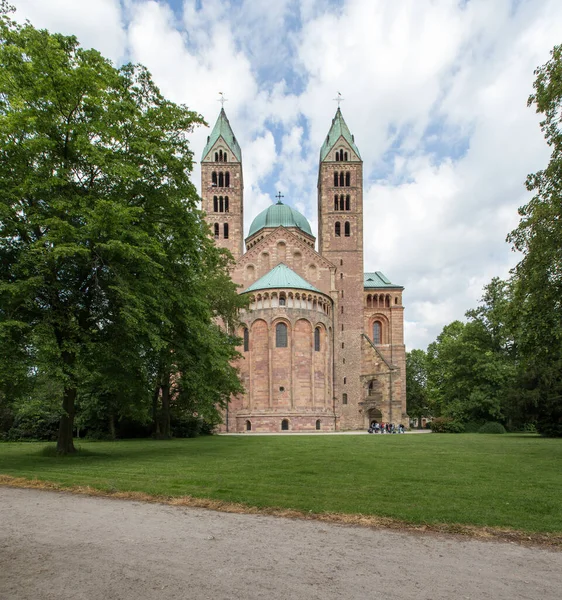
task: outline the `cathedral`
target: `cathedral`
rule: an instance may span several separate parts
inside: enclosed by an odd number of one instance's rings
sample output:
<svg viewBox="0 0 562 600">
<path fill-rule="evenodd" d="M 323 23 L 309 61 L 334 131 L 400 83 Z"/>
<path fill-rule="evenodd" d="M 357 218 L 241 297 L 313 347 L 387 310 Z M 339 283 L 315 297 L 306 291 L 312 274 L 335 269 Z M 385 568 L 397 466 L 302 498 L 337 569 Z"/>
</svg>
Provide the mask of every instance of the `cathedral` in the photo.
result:
<svg viewBox="0 0 562 600">
<path fill-rule="evenodd" d="M 363 162 L 339 106 L 320 150 L 318 177 L 318 241 L 314 236 L 306 217 L 280 200 L 256 216 L 244 240 L 244 194 L 242 152 L 223 107 L 203 152 L 201 167 L 202 207 L 217 245 L 230 250 L 236 262 L 231 276 L 239 286 L 239 293 L 249 296 L 249 307 L 241 313 L 239 371 L 246 392 L 230 400 L 221 430 L 231 432 L 332 431 L 366 429 L 372 420 L 408 424 L 406 410 L 403 287 L 393 283 L 380 271 L 363 272 Z"/>
</svg>

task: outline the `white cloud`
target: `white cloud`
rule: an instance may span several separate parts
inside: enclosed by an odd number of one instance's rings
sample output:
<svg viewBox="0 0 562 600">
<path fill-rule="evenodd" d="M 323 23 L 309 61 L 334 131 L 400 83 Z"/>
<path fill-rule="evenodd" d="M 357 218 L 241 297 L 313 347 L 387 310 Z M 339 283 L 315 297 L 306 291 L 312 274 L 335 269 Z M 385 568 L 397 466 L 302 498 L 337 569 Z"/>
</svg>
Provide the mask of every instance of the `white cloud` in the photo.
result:
<svg viewBox="0 0 562 600">
<path fill-rule="evenodd" d="M 27 19 L 36 27 L 48 29 L 53 32 L 59 32 L 68 35 L 75 35 L 84 47 L 93 47 L 115 62 L 122 60 L 125 55 L 125 33 L 119 0 L 94 0 L 90 1 L 72 0 L 11 0 L 17 9 L 16 18 L 23 21 Z"/>
<path fill-rule="evenodd" d="M 495 275 L 505 276 L 518 258 L 505 242 L 505 235 L 518 223 L 516 208 L 529 200 L 524 185 L 526 174 L 545 166 L 549 152 L 538 127 L 538 117 L 525 104 L 532 87 L 533 69 L 547 61 L 550 48 L 559 41 L 562 6 L 558 0 L 472 0 L 464 3 L 453 0 L 401 0 L 343 0 L 336 5 L 330 0 L 283 0 L 270 4 L 246 0 L 236 4 L 223 0 L 185 0 L 182 11 L 174 13 L 164 0 L 90 0 L 18 0 L 19 18 L 28 17 L 38 26 L 75 34 L 87 46 L 94 45 L 115 60 L 126 57 L 146 64 L 165 95 L 202 113 L 212 127 L 219 111 L 218 91 L 230 98 L 225 108 L 243 152 L 244 164 L 246 231 L 253 217 L 267 206 L 278 189 L 316 226 L 316 193 L 318 154 L 336 108 L 333 99 L 340 90 L 345 99 L 342 110 L 364 159 L 365 269 L 383 271 L 390 279 L 405 286 L 407 347 L 425 347 L 449 321 L 461 317 L 480 298 L 482 286 Z M 209 130 L 201 127 L 191 136 L 195 157 L 198 162 Z M 193 177 L 199 186 L 198 166 Z"/>
</svg>

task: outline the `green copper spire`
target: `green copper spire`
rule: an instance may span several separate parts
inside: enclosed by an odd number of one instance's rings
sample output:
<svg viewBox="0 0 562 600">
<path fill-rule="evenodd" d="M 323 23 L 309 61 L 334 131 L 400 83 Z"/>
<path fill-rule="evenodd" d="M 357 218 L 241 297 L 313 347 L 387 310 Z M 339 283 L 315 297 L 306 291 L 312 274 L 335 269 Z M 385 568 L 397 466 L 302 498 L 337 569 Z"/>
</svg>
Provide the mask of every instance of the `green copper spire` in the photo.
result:
<svg viewBox="0 0 562 600">
<path fill-rule="evenodd" d="M 355 144 L 353 136 L 350 132 L 339 107 L 338 107 L 329 132 L 322 146 L 320 154 L 320 161 L 322 162 L 326 157 L 329 152 L 340 138 L 342 136 L 361 160 L 361 157 L 358 149 Z"/>
<path fill-rule="evenodd" d="M 211 134 L 208 139 L 202 155 L 202 160 L 204 160 L 214 145 L 221 136 L 226 144 L 234 154 L 239 162 L 242 160 L 241 149 L 235 137 L 223 107 L 220 112 L 220 113 Z"/>
</svg>

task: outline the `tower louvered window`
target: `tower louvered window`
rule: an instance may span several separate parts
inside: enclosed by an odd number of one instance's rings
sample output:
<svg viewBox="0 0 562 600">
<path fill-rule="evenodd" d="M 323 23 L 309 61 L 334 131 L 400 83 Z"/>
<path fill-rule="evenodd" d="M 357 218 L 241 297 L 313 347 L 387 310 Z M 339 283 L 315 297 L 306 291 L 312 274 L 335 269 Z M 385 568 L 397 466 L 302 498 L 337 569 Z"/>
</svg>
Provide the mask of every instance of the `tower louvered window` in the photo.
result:
<svg viewBox="0 0 562 600">
<path fill-rule="evenodd" d="M 229 200 L 228 196 L 225 196 L 224 201 L 224 212 L 228 213 L 229 211 Z"/>
<path fill-rule="evenodd" d="M 223 228 L 223 235 L 224 239 L 228 239 L 229 237 L 229 228 L 228 223 L 224 223 Z"/>
<path fill-rule="evenodd" d="M 339 186 L 339 174 L 338 172 L 334 172 L 334 186 L 337 187 Z"/>
<path fill-rule="evenodd" d="M 217 240 L 219 237 L 219 225 L 220 224 L 216 223 L 214 225 L 214 236 Z"/>
<path fill-rule="evenodd" d="M 345 186 L 348 187 L 350 186 L 350 172 L 346 172 L 345 175 Z"/>
<path fill-rule="evenodd" d="M 341 235 L 341 226 L 340 222 L 336 222 L 335 225 L 335 237 L 340 237 Z"/>
<path fill-rule="evenodd" d="M 249 350 L 249 331 L 247 327 L 244 328 L 243 337 L 243 344 L 244 352 L 248 352 Z"/>
<path fill-rule="evenodd" d="M 214 196 L 213 201 L 213 206 L 214 212 L 218 212 L 218 197 L 216 196 Z"/>
<path fill-rule="evenodd" d="M 351 209 L 350 204 L 350 195 L 347 195 L 346 198 L 345 210 L 348 211 L 352 210 Z"/>
<path fill-rule="evenodd" d="M 345 222 L 344 229 L 344 233 L 345 237 L 349 237 L 350 235 L 350 224 L 349 222 Z"/>
<path fill-rule="evenodd" d="M 316 326 L 314 334 L 314 347 L 315 351 L 320 351 L 320 328 Z"/>
</svg>

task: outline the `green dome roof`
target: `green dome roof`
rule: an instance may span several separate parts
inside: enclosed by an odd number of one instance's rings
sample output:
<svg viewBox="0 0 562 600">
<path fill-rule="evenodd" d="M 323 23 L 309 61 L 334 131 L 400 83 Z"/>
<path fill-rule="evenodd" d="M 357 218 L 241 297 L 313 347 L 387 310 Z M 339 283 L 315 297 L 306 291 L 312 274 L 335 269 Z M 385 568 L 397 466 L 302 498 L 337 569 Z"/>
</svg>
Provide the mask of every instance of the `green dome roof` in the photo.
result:
<svg viewBox="0 0 562 600">
<path fill-rule="evenodd" d="M 264 228 L 272 228 L 280 226 L 289 227 L 296 227 L 300 229 L 304 232 L 312 236 L 311 228 L 307 219 L 300 213 L 296 210 L 285 204 L 279 202 L 269 207 L 257 215 L 251 224 L 248 236 L 252 236 L 260 230 Z"/>
<path fill-rule="evenodd" d="M 307 290 L 320 293 L 318 289 L 313 286 L 283 263 L 280 263 L 270 271 L 247 288 L 243 293 L 274 288 L 291 288 Z"/>
</svg>

